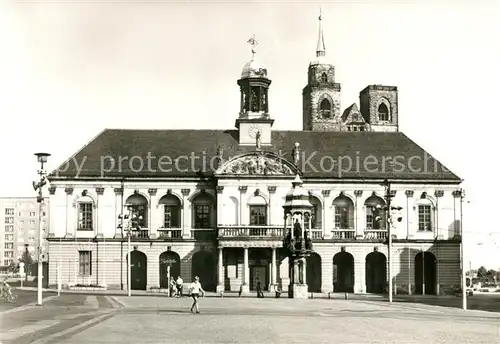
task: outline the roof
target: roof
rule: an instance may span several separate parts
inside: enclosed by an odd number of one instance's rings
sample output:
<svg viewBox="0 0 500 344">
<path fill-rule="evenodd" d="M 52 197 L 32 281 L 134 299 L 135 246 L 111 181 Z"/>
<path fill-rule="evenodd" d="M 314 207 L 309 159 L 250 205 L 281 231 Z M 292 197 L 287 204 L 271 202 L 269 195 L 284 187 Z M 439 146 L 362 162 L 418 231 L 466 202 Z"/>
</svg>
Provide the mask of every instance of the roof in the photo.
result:
<svg viewBox="0 0 500 344">
<path fill-rule="evenodd" d="M 239 146 L 238 141 L 238 130 L 138 130 L 106 129 L 61 166 L 50 174 L 49 179 L 53 180 L 60 179 L 147 177 L 163 178 L 180 177 L 212 177 L 217 166 L 211 168 L 219 153 L 225 161 L 238 155 L 255 151 L 256 146 Z M 305 178 L 352 179 L 375 179 L 386 178 L 416 180 L 431 180 L 461 182 L 460 178 L 448 170 L 423 149 L 401 132 L 338 132 L 286 131 L 272 130 L 272 146 L 261 146 L 262 150 L 272 152 L 284 159 L 293 163 L 293 150 L 296 142 L 300 142 L 300 160 L 298 166 Z"/>
</svg>

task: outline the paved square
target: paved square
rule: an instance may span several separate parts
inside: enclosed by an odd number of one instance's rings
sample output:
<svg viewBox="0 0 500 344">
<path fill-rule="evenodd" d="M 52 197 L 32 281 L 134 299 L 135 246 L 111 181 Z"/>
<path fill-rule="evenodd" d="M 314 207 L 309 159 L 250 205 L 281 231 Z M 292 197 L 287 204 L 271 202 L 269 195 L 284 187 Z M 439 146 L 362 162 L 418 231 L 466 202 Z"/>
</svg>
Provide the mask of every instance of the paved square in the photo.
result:
<svg viewBox="0 0 500 344">
<path fill-rule="evenodd" d="M 2 341 L 14 343 L 128 343 L 132 342 L 153 343 L 403 343 L 500 343 L 500 314 L 477 311 L 463 311 L 459 309 L 406 303 L 396 303 L 390 304 L 378 301 L 350 300 L 309 300 L 238 298 L 202 298 L 200 302 L 201 314 L 189 313 L 191 298 L 174 299 L 158 296 L 104 296 L 62 295 L 47 302 L 43 308 L 31 308 L 5 315 L 2 319 Z"/>
</svg>

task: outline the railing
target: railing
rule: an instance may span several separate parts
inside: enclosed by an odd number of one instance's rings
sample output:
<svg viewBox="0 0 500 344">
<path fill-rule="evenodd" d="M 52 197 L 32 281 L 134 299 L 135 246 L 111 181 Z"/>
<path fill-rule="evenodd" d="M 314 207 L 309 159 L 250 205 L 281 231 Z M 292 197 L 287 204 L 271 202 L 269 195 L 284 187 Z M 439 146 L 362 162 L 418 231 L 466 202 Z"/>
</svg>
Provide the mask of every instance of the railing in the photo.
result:
<svg viewBox="0 0 500 344">
<path fill-rule="evenodd" d="M 219 226 L 218 231 L 218 236 L 221 237 L 283 237 L 283 226 Z"/>
<path fill-rule="evenodd" d="M 336 229 L 332 230 L 332 239 L 354 239 L 355 237 L 355 229 Z"/>
<path fill-rule="evenodd" d="M 162 228 L 158 229 L 158 238 L 163 239 L 178 239 L 182 238 L 182 229 L 176 228 Z"/>
<path fill-rule="evenodd" d="M 322 239 L 323 239 L 323 230 L 321 229 L 312 229 L 311 232 L 311 237 L 313 240 Z"/>
<path fill-rule="evenodd" d="M 382 240 L 387 238 L 388 233 L 387 230 L 383 229 L 375 230 L 377 229 L 366 229 L 364 232 L 364 239 Z"/>
<path fill-rule="evenodd" d="M 217 231 L 213 229 L 193 229 L 195 230 L 191 230 L 191 238 L 197 240 L 215 240 Z"/>
<path fill-rule="evenodd" d="M 131 230 L 131 238 L 134 238 L 145 239 L 149 238 L 149 230 L 147 229 L 143 229 L 139 230 Z"/>
</svg>

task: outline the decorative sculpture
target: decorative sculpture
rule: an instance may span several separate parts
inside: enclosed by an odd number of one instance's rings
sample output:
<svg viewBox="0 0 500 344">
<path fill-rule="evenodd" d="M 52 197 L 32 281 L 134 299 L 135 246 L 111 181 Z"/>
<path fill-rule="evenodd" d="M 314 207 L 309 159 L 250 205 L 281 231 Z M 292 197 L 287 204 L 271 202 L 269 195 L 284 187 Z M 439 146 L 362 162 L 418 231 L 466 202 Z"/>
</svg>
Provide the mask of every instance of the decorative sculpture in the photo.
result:
<svg viewBox="0 0 500 344">
<path fill-rule="evenodd" d="M 294 146 L 293 152 L 294 162 L 295 165 L 298 165 L 299 160 L 300 156 L 299 146 L 300 146 L 299 142 L 296 142 Z"/>
<path fill-rule="evenodd" d="M 286 175 L 293 176 L 295 173 L 293 165 L 284 161 L 280 158 L 271 153 L 261 152 L 259 153 L 251 153 L 237 157 L 229 161 L 224 165 L 219 167 L 215 174 L 234 175 Z"/>
</svg>

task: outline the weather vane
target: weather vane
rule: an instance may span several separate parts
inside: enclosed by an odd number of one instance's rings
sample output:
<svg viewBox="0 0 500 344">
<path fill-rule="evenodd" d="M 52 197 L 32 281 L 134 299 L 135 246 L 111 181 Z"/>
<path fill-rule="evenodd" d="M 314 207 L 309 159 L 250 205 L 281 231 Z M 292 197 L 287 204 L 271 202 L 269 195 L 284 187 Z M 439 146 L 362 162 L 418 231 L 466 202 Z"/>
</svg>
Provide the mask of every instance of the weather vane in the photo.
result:
<svg viewBox="0 0 500 344">
<path fill-rule="evenodd" d="M 255 38 L 255 34 L 246 42 L 249 43 L 252 47 L 252 60 L 254 57 L 256 52 L 255 48 L 258 44 L 258 42 Z"/>
</svg>

